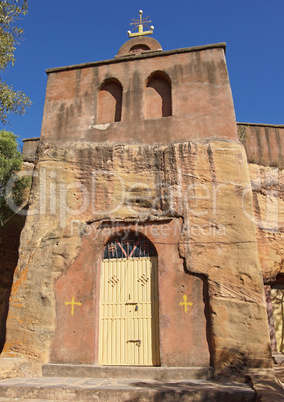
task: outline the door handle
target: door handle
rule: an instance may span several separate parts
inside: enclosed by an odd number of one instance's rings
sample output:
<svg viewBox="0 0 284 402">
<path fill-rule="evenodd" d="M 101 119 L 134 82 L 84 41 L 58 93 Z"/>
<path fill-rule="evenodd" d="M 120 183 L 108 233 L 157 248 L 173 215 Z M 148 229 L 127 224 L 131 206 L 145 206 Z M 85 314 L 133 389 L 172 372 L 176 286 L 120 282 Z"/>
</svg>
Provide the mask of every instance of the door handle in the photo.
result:
<svg viewBox="0 0 284 402">
<path fill-rule="evenodd" d="M 136 346 L 140 347 L 141 345 L 141 340 L 137 339 L 139 340 L 128 340 L 127 343 L 136 343 Z"/>
<path fill-rule="evenodd" d="M 136 305 L 139 303 L 135 302 L 126 302 L 125 305 Z"/>
</svg>

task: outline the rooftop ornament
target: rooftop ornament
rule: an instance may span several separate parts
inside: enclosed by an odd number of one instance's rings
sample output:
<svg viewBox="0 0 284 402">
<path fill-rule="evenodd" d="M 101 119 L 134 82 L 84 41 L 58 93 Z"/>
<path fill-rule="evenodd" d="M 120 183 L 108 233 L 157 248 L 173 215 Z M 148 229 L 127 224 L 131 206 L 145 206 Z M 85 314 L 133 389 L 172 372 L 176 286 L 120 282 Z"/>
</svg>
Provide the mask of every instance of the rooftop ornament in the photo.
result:
<svg viewBox="0 0 284 402">
<path fill-rule="evenodd" d="M 154 26 L 149 26 L 148 24 L 152 22 L 151 20 L 148 20 L 149 16 L 148 16 L 145 18 L 142 17 L 143 13 L 143 11 L 141 10 L 139 10 L 139 19 L 132 19 L 133 22 L 129 24 L 131 25 L 134 25 L 136 27 L 133 29 L 138 29 L 138 32 L 135 32 L 127 31 L 129 38 L 138 37 L 153 34 Z M 143 31 L 143 27 L 151 28 L 149 30 L 145 31 Z"/>
</svg>

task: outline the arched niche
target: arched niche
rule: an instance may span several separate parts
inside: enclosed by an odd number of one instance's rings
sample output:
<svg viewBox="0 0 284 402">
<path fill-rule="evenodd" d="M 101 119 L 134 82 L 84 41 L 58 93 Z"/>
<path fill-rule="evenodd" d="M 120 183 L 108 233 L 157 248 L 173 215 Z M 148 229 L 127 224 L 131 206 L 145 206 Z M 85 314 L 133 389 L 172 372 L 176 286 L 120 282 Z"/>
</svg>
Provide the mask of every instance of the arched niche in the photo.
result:
<svg viewBox="0 0 284 402">
<path fill-rule="evenodd" d="M 121 121 L 122 101 L 122 85 L 118 80 L 113 78 L 114 79 L 109 79 L 104 82 L 101 86 L 99 90 L 98 97 L 98 106 L 97 123 L 100 124 L 110 123 L 117 122 Z"/>
<path fill-rule="evenodd" d="M 130 49 L 130 53 L 135 53 L 145 51 L 151 50 L 150 47 L 145 44 L 137 44 L 133 46 Z"/>
<path fill-rule="evenodd" d="M 146 83 L 145 94 L 145 104 L 144 108 L 145 114 L 145 118 L 148 119 L 167 117 L 172 115 L 172 101 L 171 86 L 171 82 L 168 76 L 164 72 L 158 71 L 151 74 L 148 78 Z"/>
<path fill-rule="evenodd" d="M 132 232 L 128 233 L 122 232 L 113 237 L 109 240 L 105 246 L 103 254 L 103 259 L 124 258 L 130 259 L 128 258 L 156 257 L 157 253 L 155 247 L 149 239 L 144 236 L 140 233 Z"/>
</svg>

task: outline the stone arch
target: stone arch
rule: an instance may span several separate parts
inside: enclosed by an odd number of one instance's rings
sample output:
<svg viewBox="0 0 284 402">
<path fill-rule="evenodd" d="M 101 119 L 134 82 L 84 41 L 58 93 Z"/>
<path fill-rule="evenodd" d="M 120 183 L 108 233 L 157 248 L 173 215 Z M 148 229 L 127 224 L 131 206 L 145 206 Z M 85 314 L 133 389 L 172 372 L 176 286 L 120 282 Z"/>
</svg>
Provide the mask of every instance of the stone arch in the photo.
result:
<svg viewBox="0 0 284 402">
<path fill-rule="evenodd" d="M 160 71 L 156 71 L 149 76 L 146 83 L 145 94 L 145 103 L 144 108 L 145 114 L 145 118 L 148 119 L 167 117 L 172 115 L 172 101 L 171 80 L 164 72 Z"/>
<path fill-rule="evenodd" d="M 103 124 L 117 122 L 121 121 L 122 105 L 122 93 L 123 89 L 121 84 L 116 78 L 112 78 L 104 81 L 99 90 L 98 97 L 98 105 L 97 124 Z"/>
</svg>

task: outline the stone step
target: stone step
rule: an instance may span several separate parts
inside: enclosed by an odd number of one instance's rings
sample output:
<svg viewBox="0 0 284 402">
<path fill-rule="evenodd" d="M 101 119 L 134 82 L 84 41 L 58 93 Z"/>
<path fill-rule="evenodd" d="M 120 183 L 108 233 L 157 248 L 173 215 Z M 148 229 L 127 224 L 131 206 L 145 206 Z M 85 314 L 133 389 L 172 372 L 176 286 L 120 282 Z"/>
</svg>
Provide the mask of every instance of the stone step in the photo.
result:
<svg viewBox="0 0 284 402">
<path fill-rule="evenodd" d="M 148 402 L 167 401 L 171 402 L 176 401 L 243 402 L 245 401 L 250 402 L 255 401 L 255 393 L 248 385 L 244 384 L 232 383 L 222 384 L 212 381 L 200 380 L 163 382 L 163 381 L 135 379 L 129 380 L 115 379 L 101 379 L 69 377 L 43 377 L 39 378 L 8 379 L 0 381 L 0 400 L 4 401 L 8 400 L 13 401 L 17 400 L 32 401 L 36 400 L 41 401 L 93 401 L 108 402 L 123 401 Z"/>
<path fill-rule="evenodd" d="M 103 366 L 66 364 L 52 364 L 50 363 L 43 366 L 43 376 L 62 377 L 84 377 L 100 379 L 105 379 L 109 378 L 118 379 L 128 379 L 139 378 L 163 381 L 188 380 L 195 379 L 200 379 L 204 380 L 211 379 L 213 375 L 213 369 L 210 367 L 164 367 L 128 366 Z"/>
<path fill-rule="evenodd" d="M 274 367 L 274 371 L 276 376 L 280 381 L 284 383 L 284 366 L 279 366 L 275 365 Z"/>
<path fill-rule="evenodd" d="M 282 353 L 273 353 L 272 356 L 274 362 L 279 365 L 283 365 L 284 363 L 284 354 Z"/>
</svg>

